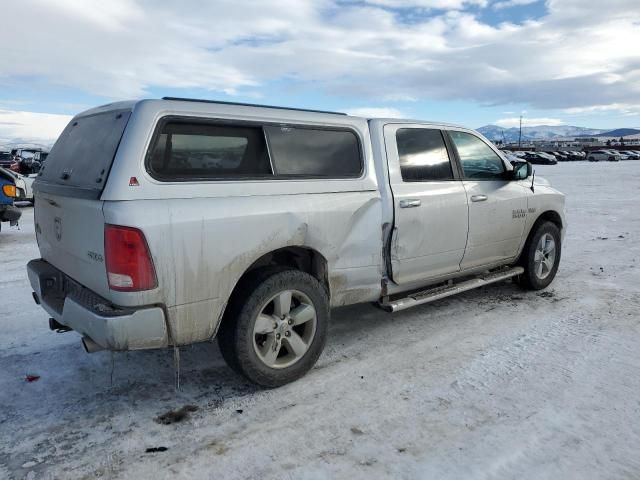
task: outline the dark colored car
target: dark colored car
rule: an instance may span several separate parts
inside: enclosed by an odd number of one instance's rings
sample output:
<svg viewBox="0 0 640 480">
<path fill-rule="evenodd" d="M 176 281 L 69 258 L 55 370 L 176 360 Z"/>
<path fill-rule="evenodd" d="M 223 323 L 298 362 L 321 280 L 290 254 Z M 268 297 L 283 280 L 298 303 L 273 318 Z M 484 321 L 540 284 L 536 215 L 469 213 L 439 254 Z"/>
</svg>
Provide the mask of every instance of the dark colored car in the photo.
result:
<svg viewBox="0 0 640 480">
<path fill-rule="evenodd" d="M 555 157 L 558 161 L 562 161 L 562 162 L 571 160 L 567 157 L 569 156 L 564 153 L 559 151 L 553 151 L 555 152 L 550 152 L 551 155 Z"/>
<path fill-rule="evenodd" d="M 529 162 L 533 164 L 546 165 L 557 165 L 557 159 L 553 156 L 544 152 L 529 152 L 525 155 L 524 159 Z"/>
<path fill-rule="evenodd" d="M 0 167 L 4 168 L 8 168 L 14 160 L 13 161 L 13 157 L 10 152 L 6 151 L 0 151 Z"/>
</svg>

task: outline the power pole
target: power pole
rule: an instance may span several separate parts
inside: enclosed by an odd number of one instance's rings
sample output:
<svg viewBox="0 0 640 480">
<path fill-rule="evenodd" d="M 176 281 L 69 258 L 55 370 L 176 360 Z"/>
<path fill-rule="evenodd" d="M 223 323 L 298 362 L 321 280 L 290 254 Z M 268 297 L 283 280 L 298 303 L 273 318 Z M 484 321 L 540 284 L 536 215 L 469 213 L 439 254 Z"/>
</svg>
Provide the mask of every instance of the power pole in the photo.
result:
<svg viewBox="0 0 640 480">
<path fill-rule="evenodd" d="M 519 137 L 518 146 L 519 150 L 521 148 L 521 144 L 522 128 L 522 115 L 520 115 L 519 130 Z"/>
</svg>

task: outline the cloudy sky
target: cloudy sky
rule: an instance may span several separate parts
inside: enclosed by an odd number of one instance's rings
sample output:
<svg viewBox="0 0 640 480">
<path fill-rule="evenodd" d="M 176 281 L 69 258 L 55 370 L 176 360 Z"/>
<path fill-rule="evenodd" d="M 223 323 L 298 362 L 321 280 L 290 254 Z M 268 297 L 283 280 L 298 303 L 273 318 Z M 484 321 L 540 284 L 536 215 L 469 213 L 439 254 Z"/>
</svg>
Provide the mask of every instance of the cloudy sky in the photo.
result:
<svg viewBox="0 0 640 480">
<path fill-rule="evenodd" d="M 523 111 L 526 124 L 570 124 L 597 128 L 640 127 L 640 0 L 329 0 L 179 0 L 1 0 L 0 13 L 0 138 L 54 138 L 73 113 L 117 99 L 172 95 L 345 111 L 361 115 L 398 116 L 446 121 L 477 127 L 490 123 L 513 127 Z"/>
</svg>

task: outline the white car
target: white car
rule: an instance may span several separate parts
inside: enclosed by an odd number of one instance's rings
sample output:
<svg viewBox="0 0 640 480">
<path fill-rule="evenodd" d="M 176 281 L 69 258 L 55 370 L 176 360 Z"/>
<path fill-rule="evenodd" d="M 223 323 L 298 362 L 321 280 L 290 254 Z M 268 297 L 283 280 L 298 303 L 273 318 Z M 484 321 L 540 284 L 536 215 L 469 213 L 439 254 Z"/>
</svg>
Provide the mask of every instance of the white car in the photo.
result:
<svg viewBox="0 0 640 480">
<path fill-rule="evenodd" d="M 274 388 L 301 377 L 317 362 L 327 338 L 331 307 L 376 301 L 386 311 L 397 311 L 512 277 L 527 289 L 547 288 L 557 273 L 566 226 L 563 194 L 532 178 L 532 165 L 524 161 L 509 163 L 487 139 L 473 130 L 448 124 L 395 119 L 369 119 L 337 113 L 185 99 L 167 98 L 108 104 L 77 115 L 59 137 L 35 183 L 35 229 L 41 257 L 27 264 L 35 301 L 50 314 L 52 329 L 73 329 L 82 335 L 86 351 L 176 347 L 217 338 L 224 358 L 232 368 L 258 384 Z"/>
<path fill-rule="evenodd" d="M 587 160 L 591 162 L 608 161 L 615 162 L 620 161 L 621 157 L 619 153 L 611 150 L 597 150 L 588 152 L 587 156 Z"/>
</svg>

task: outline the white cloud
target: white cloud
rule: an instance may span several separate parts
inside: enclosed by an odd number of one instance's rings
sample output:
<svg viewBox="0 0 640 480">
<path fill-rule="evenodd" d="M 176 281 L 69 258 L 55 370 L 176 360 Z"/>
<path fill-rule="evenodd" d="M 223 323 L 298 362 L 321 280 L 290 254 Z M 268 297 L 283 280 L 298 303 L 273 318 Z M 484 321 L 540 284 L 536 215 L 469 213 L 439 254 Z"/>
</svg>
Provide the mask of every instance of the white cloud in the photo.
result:
<svg viewBox="0 0 640 480">
<path fill-rule="evenodd" d="M 44 143 L 53 143 L 71 119 L 71 116 L 66 115 L 48 114 L 39 113 L 24 111 L 0 110 L 0 138 L 7 140 L 16 139 L 21 139 L 25 141 L 38 141 Z"/>
<path fill-rule="evenodd" d="M 368 118 L 402 118 L 406 117 L 397 109 L 393 108 L 377 107 L 363 107 L 361 108 L 346 109 L 346 113 L 350 115 Z"/>
<path fill-rule="evenodd" d="M 539 0 L 502 0 L 493 4 L 492 7 L 495 9 L 501 9 L 532 4 L 537 2 Z"/>
<path fill-rule="evenodd" d="M 467 5 L 478 5 L 483 7 L 487 5 L 488 1 L 486 0 L 368 0 L 366 3 L 388 7 L 395 8 L 416 8 L 414 7 L 433 9 L 460 9 Z"/>
<path fill-rule="evenodd" d="M 0 16 L 4 21 L 0 33 L 0 85 L 25 81 L 41 89 L 57 87 L 110 98 L 144 97 L 152 89 L 196 89 L 259 96 L 269 81 L 291 82 L 301 91 L 316 90 L 372 102 L 389 99 L 463 100 L 493 105 L 525 104 L 534 109 L 570 109 L 624 104 L 634 108 L 640 107 L 640 30 L 636 22 L 640 15 L 640 3 L 636 0 L 608 0 L 605 8 L 597 2 L 578 0 L 547 0 L 545 17 L 522 23 L 487 24 L 465 8 L 472 4 L 486 5 L 485 0 L 375 0 L 347 3 L 334 0 L 282 0 L 278 2 L 221 0 L 214 2 L 187 0 L 180 2 L 141 0 L 86 1 L 74 0 L 25 0 L 2 3 Z M 417 15 L 405 24 L 393 7 L 444 8 L 449 11 L 429 10 L 429 15 Z"/>
<path fill-rule="evenodd" d="M 522 127 L 539 126 L 557 126 L 562 125 L 566 122 L 556 118 L 532 118 L 522 117 Z M 496 121 L 494 124 L 505 128 L 518 127 L 520 123 L 520 117 L 512 117 L 510 118 L 504 118 Z"/>
<path fill-rule="evenodd" d="M 623 103 L 613 103 L 615 104 L 601 105 L 594 105 L 586 107 L 579 107 L 564 109 L 565 113 L 572 115 L 603 113 L 609 113 L 613 112 L 628 116 L 633 116 L 640 115 L 640 105 L 636 105 Z"/>
</svg>

